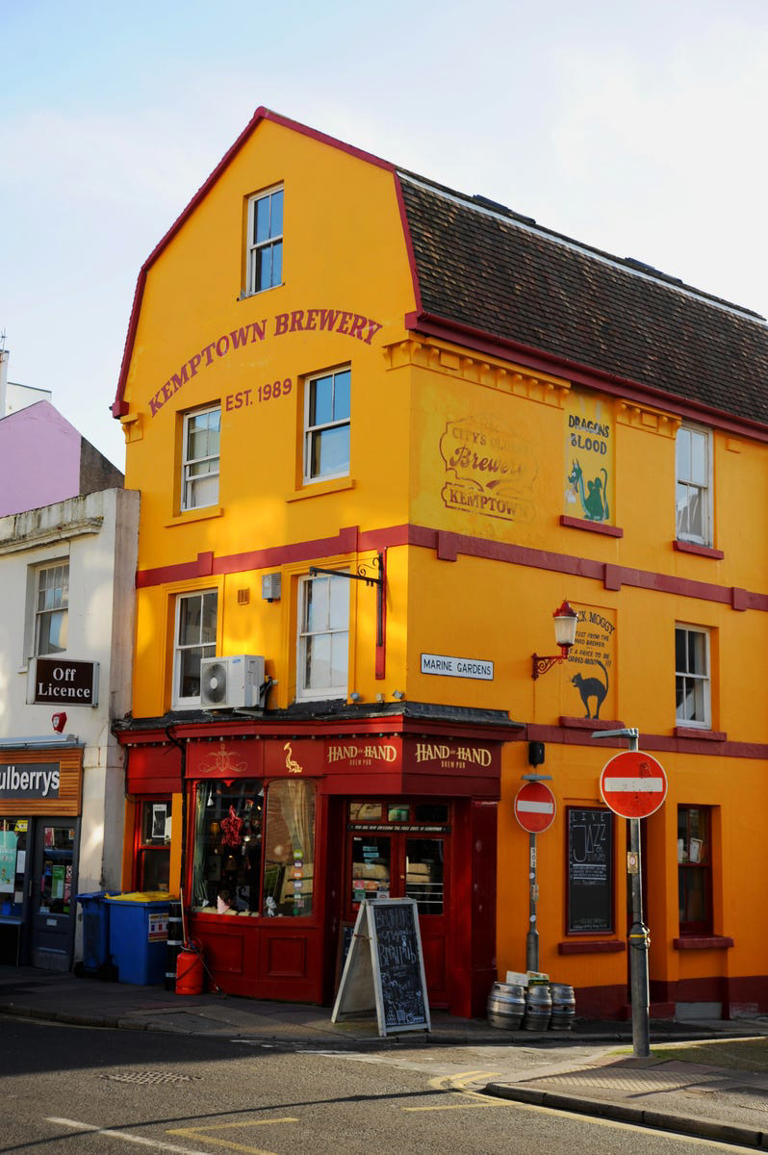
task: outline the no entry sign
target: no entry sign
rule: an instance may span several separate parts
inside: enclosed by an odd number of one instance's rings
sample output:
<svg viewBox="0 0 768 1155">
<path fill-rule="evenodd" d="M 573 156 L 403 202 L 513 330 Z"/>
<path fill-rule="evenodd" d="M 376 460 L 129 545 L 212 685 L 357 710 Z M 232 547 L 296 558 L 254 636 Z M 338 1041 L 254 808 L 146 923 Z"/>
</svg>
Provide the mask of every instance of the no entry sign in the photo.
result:
<svg viewBox="0 0 768 1155">
<path fill-rule="evenodd" d="M 532 834 L 541 833 L 549 828 L 554 820 L 556 807 L 554 796 L 549 788 L 542 782 L 527 782 L 520 790 L 515 798 L 514 809 L 517 820 L 523 829 Z"/>
<path fill-rule="evenodd" d="M 661 764 L 650 755 L 642 751 L 630 750 L 617 754 L 606 763 L 600 775 L 600 791 L 607 806 L 618 815 L 631 819 L 649 817 L 663 804 L 667 793 L 667 776 Z"/>
</svg>

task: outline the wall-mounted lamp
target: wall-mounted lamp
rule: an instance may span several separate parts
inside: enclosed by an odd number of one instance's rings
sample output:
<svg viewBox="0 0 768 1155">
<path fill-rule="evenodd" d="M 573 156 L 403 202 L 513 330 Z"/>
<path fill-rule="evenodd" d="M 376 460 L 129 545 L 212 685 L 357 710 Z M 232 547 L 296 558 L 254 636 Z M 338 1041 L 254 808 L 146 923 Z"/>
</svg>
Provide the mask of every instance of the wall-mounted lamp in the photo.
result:
<svg viewBox="0 0 768 1155">
<path fill-rule="evenodd" d="M 392 696 L 397 700 L 403 700 L 405 697 L 405 693 L 399 690 L 394 690 Z"/>
<path fill-rule="evenodd" d="M 358 692 L 352 690 L 349 695 L 350 700 L 353 702 L 357 702 L 361 700 L 362 695 Z"/>
<path fill-rule="evenodd" d="M 560 646 L 560 654 L 552 656 L 540 656 L 534 653 L 532 674 L 533 680 L 545 673 L 554 665 L 566 660 L 570 649 L 575 641 L 578 618 L 577 612 L 564 600 L 560 607 L 553 614 L 556 644 Z"/>
</svg>

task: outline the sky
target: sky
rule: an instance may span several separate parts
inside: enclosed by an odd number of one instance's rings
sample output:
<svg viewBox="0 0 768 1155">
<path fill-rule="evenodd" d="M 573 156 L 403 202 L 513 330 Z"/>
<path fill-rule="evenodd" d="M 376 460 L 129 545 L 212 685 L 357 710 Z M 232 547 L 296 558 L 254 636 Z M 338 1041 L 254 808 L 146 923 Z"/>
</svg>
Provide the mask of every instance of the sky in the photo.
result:
<svg viewBox="0 0 768 1155">
<path fill-rule="evenodd" d="M 9 380 L 52 391 L 54 404 L 79 431 L 121 469 L 124 463 L 123 433 L 111 413 L 137 276 L 141 265 L 260 105 L 468 194 L 480 193 L 571 237 L 622 257 L 635 257 L 712 294 L 768 316 L 765 123 L 768 106 L 768 0 L 466 0 L 281 0 L 151 0 L 0 0 L 0 332 L 10 353 Z"/>
</svg>

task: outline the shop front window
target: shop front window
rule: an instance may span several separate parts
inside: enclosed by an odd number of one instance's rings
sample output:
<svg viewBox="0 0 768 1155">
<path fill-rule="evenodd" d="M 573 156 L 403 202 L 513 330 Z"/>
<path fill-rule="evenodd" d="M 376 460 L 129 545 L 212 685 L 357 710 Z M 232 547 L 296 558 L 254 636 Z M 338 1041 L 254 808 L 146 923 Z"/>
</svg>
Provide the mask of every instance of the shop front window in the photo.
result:
<svg viewBox="0 0 768 1155">
<path fill-rule="evenodd" d="M 264 847 L 264 900 L 263 913 L 268 916 L 306 916 L 312 913 L 314 869 L 315 785 L 307 780 L 277 780 L 268 786 Z"/>
<path fill-rule="evenodd" d="M 266 786 L 261 780 L 245 780 L 230 783 L 217 780 L 200 782 L 197 787 L 193 873 L 193 904 L 195 909 L 224 915 L 305 916 L 312 913 L 315 827 L 315 786 L 309 781 L 277 780 Z"/>
<path fill-rule="evenodd" d="M 137 884 L 139 891 L 169 891 L 171 823 L 171 799 L 154 799 L 141 802 L 141 820 L 138 835 L 137 860 Z"/>
<path fill-rule="evenodd" d="M 229 783 L 218 780 L 198 782 L 196 797 L 195 837 L 193 859 L 193 904 L 195 909 L 216 912 L 221 914 L 260 913 L 260 881 L 263 807 L 263 784 L 258 780 L 245 780 Z"/>
<path fill-rule="evenodd" d="M 27 841 L 29 822 L 27 818 L 0 819 L 0 917 L 20 917 L 23 910 L 27 849 Z"/>
</svg>

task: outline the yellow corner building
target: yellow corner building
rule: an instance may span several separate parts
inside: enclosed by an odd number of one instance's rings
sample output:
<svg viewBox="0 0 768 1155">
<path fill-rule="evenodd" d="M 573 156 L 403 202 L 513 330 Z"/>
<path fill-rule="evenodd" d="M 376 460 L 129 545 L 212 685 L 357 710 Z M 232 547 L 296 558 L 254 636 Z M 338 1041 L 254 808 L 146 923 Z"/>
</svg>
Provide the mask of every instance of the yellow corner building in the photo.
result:
<svg viewBox="0 0 768 1155">
<path fill-rule="evenodd" d="M 759 824 L 766 807 L 767 726 L 761 700 L 768 604 L 763 502 L 768 476 L 768 342 L 764 319 L 641 264 L 597 252 L 481 197 L 464 196 L 261 108 L 140 271 L 114 410 L 127 441 L 126 487 L 142 492 L 133 711 L 120 727 L 131 804 L 124 863 L 125 889 L 178 891 L 216 981 L 226 992 L 329 1003 L 338 983 L 345 943 L 362 899 L 413 897 L 418 907 L 430 1003 L 458 1015 L 482 1015 L 492 982 L 530 965 L 575 988 L 577 1015 L 619 1017 L 628 1013 L 628 823 L 605 805 L 600 770 L 627 742 L 593 734 L 633 728 L 668 776 L 664 803 L 640 823 L 644 918 L 650 929 L 651 1014 L 728 1016 L 768 1008 L 760 880 L 768 868 Z M 531 838 L 514 805 L 527 776 L 545 777 L 555 803 L 551 824 Z M 554 643 L 553 614 L 565 601 L 577 617 L 575 641 L 563 651 Z"/>
</svg>

